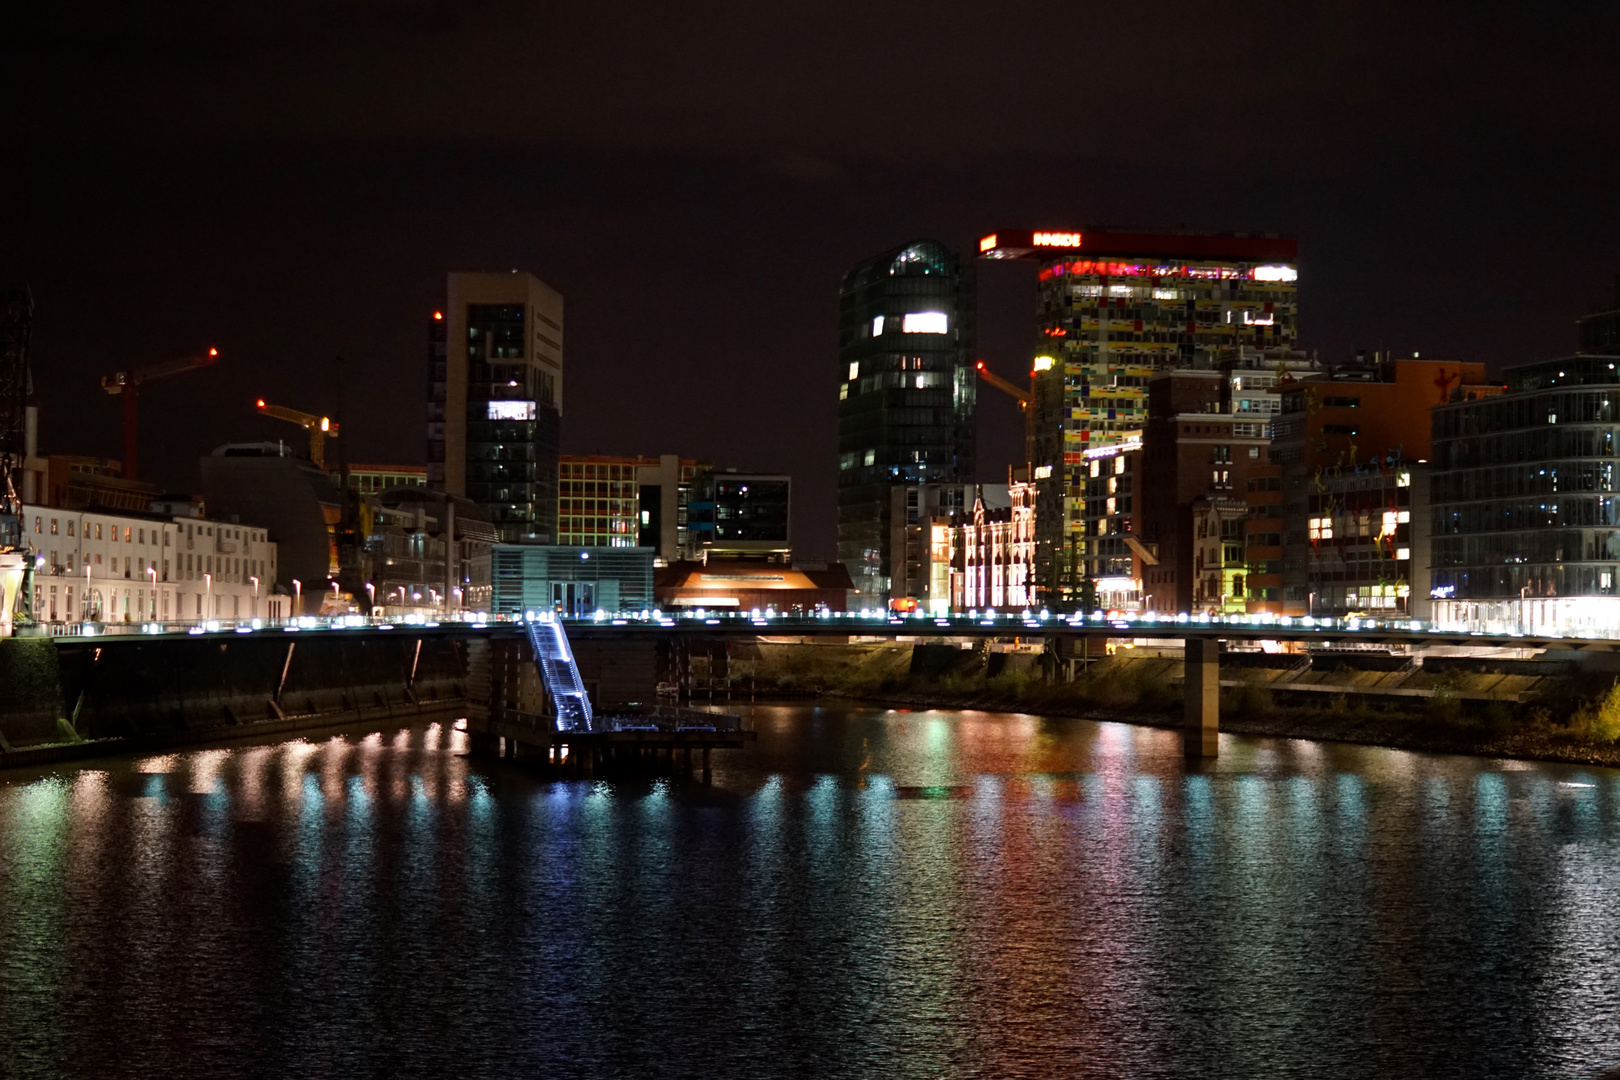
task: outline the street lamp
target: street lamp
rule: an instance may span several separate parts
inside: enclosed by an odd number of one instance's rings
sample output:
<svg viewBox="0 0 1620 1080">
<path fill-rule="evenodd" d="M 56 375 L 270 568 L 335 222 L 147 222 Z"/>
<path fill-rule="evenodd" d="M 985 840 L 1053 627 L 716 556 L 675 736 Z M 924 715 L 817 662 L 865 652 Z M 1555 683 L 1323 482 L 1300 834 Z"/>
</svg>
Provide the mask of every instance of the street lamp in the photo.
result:
<svg viewBox="0 0 1620 1080">
<path fill-rule="evenodd" d="M 155 621 L 157 617 L 157 591 L 156 587 L 157 579 L 157 574 L 155 566 L 149 565 L 147 569 L 147 573 L 150 579 L 152 587 L 151 598 L 151 621 Z"/>
<path fill-rule="evenodd" d="M 204 608 L 205 618 L 211 619 L 214 615 L 214 611 L 211 597 L 212 573 L 205 573 L 206 598 Z"/>
<path fill-rule="evenodd" d="M 257 618 L 257 601 L 258 589 L 260 582 L 260 578 L 256 576 L 250 576 L 250 580 L 253 586 L 253 597 L 251 615 L 252 618 Z"/>
<path fill-rule="evenodd" d="M 90 604 L 91 584 L 91 566 L 88 556 L 84 563 L 85 586 L 83 592 L 83 599 L 84 621 L 91 622 L 91 608 Z"/>
<path fill-rule="evenodd" d="M 1521 632 L 1527 631 L 1526 594 L 1528 586 L 1521 586 L 1520 593 L 1520 599 L 1519 622 Z"/>
<path fill-rule="evenodd" d="M 301 614 L 301 580 L 294 578 L 292 581 L 295 591 L 295 602 L 293 612 L 295 617 Z"/>
<path fill-rule="evenodd" d="M 364 587 L 368 595 L 368 605 L 375 608 L 375 587 L 373 583 L 367 582 Z"/>
</svg>

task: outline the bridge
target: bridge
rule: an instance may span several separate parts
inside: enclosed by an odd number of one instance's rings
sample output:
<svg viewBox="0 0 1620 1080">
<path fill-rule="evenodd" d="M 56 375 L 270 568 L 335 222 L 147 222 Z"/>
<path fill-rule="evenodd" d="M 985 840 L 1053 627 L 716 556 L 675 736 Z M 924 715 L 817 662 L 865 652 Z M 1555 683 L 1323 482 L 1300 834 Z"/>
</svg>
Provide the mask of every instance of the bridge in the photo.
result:
<svg viewBox="0 0 1620 1080">
<path fill-rule="evenodd" d="M 898 615 L 886 612 L 790 614 L 702 610 L 678 613 L 632 612 L 560 620 L 545 612 L 509 620 L 475 613 L 444 621 L 417 619 L 389 622 L 352 615 L 263 622 L 76 627 L 72 640 L 101 649 L 182 638 L 193 642 L 281 640 L 290 643 L 318 639 L 416 639 L 465 641 L 470 732 L 477 750 L 510 753 L 535 750 L 578 771 L 650 757 L 670 761 L 700 753 L 706 767 L 710 748 L 741 745 L 751 735 L 718 713 L 658 706 L 614 713 L 593 708 L 569 641 L 597 650 L 619 643 L 683 642 L 688 645 L 751 638 L 942 641 L 975 639 L 1037 643 L 1069 664 L 1077 657 L 1105 655 L 1107 641 L 1128 641 L 1181 647 L 1184 659 L 1184 743 L 1190 757 L 1215 756 L 1219 726 L 1219 684 L 1221 647 L 1257 650 L 1272 643 L 1341 648 L 1450 646 L 1470 650 L 1551 651 L 1568 654 L 1620 652 L 1620 632 L 1592 629 L 1576 634 L 1530 634 L 1511 629 L 1489 632 L 1412 620 L 1191 614 L 1130 616 L 984 612 Z"/>
</svg>

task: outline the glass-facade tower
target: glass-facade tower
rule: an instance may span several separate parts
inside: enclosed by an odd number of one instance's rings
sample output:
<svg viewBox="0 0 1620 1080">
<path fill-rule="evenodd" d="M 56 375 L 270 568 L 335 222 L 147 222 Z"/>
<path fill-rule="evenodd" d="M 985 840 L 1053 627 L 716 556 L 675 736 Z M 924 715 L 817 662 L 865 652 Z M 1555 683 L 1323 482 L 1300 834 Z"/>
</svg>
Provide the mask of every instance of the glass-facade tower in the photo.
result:
<svg viewBox="0 0 1620 1080">
<path fill-rule="evenodd" d="M 557 488 L 562 378 L 562 297 L 531 274 L 450 274 L 446 310 L 435 313 L 435 329 L 431 339 L 428 444 L 430 486 L 466 497 L 481 507 L 504 543 L 554 543 L 557 535 Z"/>
<path fill-rule="evenodd" d="M 855 607 L 884 607 L 888 603 L 891 578 L 890 526 L 891 486 L 925 483 L 967 483 L 974 479 L 976 385 L 973 358 L 975 325 L 971 266 L 937 240 L 916 240 L 866 260 L 845 274 L 840 290 L 838 453 L 838 555 L 856 585 Z"/>
<path fill-rule="evenodd" d="M 1620 622 L 1620 366 L 1620 356 L 1584 355 L 1508 369 L 1506 393 L 1471 399 L 1461 394 L 1432 410 L 1432 588 L 1434 619 L 1478 629 L 1575 630 L 1611 629 Z"/>
</svg>

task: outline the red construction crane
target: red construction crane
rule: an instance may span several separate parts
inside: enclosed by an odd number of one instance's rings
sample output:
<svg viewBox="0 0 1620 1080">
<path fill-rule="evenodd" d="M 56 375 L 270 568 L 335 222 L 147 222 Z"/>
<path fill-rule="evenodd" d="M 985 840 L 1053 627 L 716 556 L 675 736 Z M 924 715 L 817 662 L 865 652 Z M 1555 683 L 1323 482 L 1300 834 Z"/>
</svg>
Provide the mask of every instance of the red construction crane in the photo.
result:
<svg viewBox="0 0 1620 1080">
<path fill-rule="evenodd" d="M 983 360 L 976 362 L 976 368 L 981 379 L 1018 400 L 1021 408 L 1027 407 L 1032 401 L 1032 393 L 1021 389 L 1015 384 L 995 374 L 988 369 Z"/>
<path fill-rule="evenodd" d="M 106 393 L 123 396 L 124 457 L 123 462 L 123 475 L 125 479 L 135 479 L 137 475 L 138 431 L 138 404 L 140 389 L 146 383 L 196 369 L 212 366 L 218 362 L 218 348 L 209 348 L 205 353 L 156 364 L 102 378 L 101 384 Z"/>
</svg>

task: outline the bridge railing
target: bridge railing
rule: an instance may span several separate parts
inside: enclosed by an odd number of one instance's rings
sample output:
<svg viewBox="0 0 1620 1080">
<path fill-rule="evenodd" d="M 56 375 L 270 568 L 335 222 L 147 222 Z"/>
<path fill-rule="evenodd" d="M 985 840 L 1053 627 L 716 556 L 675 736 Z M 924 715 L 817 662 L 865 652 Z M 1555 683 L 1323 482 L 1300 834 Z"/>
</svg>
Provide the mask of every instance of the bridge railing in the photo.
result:
<svg viewBox="0 0 1620 1080">
<path fill-rule="evenodd" d="M 556 617 L 567 627 L 732 627 L 791 635 L 800 630 L 837 631 L 859 636 L 864 632 L 892 636 L 909 628 L 932 634 L 959 628 L 965 631 L 1101 631 L 1127 637 L 1140 633 L 1159 637 L 1215 634 L 1228 629 L 1259 638 L 1268 629 L 1276 629 L 1281 637 L 1300 639 L 1322 631 L 1373 635 L 1384 632 L 1462 636 L 1503 643 L 1526 637 L 1541 639 L 1620 640 L 1620 626 L 1537 627 L 1534 632 L 1512 627 L 1485 629 L 1465 624 L 1389 618 L 1133 612 L 1058 613 L 1041 610 L 894 613 L 875 608 L 854 612 L 709 609 L 699 607 L 670 611 L 650 609 Z M 457 626 L 477 629 L 538 619 L 540 612 L 505 615 L 468 611 L 431 618 L 415 614 L 393 619 L 350 614 L 269 619 L 160 621 L 124 623 L 46 622 L 32 629 L 34 633 L 73 637 L 314 631 L 353 629 L 403 630 Z"/>
</svg>

